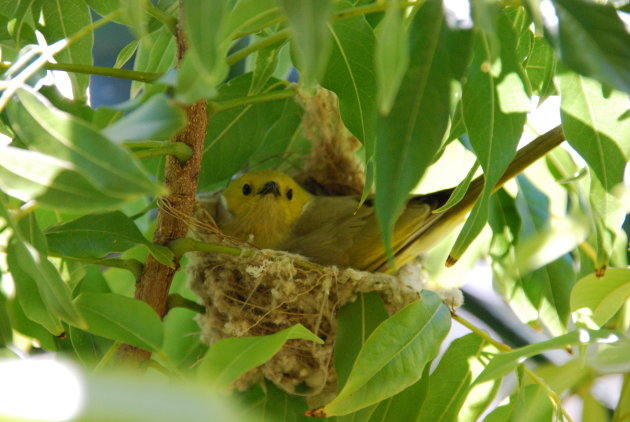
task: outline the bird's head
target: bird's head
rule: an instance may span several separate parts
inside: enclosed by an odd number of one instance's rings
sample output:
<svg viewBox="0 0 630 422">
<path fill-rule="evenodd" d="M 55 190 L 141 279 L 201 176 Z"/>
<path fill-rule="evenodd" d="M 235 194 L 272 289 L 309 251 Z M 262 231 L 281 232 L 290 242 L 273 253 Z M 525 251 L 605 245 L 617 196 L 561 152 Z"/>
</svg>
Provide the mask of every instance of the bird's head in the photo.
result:
<svg viewBox="0 0 630 422">
<path fill-rule="evenodd" d="M 255 242 L 259 244 L 272 244 L 276 242 L 263 241 L 260 237 L 267 238 L 276 237 L 283 233 L 288 233 L 294 224 L 300 217 L 305 207 L 311 199 L 311 195 L 307 192 L 292 178 L 284 173 L 273 170 L 257 170 L 245 174 L 230 182 L 224 192 L 226 204 L 235 221 L 241 225 L 243 230 L 256 234 L 258 238 Z"/>
</svg>

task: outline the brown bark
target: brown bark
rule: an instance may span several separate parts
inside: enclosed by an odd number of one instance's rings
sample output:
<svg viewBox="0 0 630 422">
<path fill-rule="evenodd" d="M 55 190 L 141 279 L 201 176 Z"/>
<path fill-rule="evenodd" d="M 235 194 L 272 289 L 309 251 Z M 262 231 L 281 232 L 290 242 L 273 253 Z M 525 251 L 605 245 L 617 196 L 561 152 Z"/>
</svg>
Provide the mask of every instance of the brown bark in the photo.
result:
<svg viewBox="0 0 630 422">
<path fill-rule="evenodd" d="M 204 140 L 208 122 L 206 110 L 206 101 L 203 100 L 188 106 L 184 107 L 187 117 L 187 127 L 173 138 L 170 142 L 184 142 L 193 149 L 193 156 L 183 165 L 174 157 L 168 155 L 165 170 L 165 184 L 169 193 L 162 199 L 173 212 L 165 212 L 161 206 L 158 212 L 156 229 L 153 238 L 154 243 L 163 245 L 177 238 L 185 237 L 188 231 L 187 218 L 193 213 L 203 150 Z M 174 275 L 178 268 L 170 268 L 156 261 L 153 257 L 149 256 L 145 264 L 136 286 L 135 297 L 148 303 L 162 319 L 168 310 L 167 305 L 168 292 Z M 126 360 L 140 363 L 150 358 L 150 352 L 127 345 L 121 348 L 119 356 Z M 181 26 L 181 14 L 177 32 L 178 64 L 182 59 L 186 50 L 185 38 Z"/>
</svg>

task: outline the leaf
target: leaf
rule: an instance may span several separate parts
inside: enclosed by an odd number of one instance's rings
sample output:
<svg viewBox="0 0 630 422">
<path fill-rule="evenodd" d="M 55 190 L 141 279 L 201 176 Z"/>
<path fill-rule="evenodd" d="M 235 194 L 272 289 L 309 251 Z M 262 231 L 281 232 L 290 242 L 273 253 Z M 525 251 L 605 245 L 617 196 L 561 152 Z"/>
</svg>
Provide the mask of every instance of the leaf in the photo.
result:
<svg viewBox="0 0 630 422">
<path fill-rule="evenodd" d="M 131 219 L 118 210 L 104 213 L 90 214 L 68 222 L 58 224 L 47 228 L 45 232 L 50 251 L 55 254 L 68 257 L 87 258 L 102 258 L 109 253 L 116 252 L 123 252 L 137 245 L 142 245 L 148 249 L 157 261 L 171 268 L 175 267 L 173 262 L 174 258 L 173 252 L 165 246 L 154 244 L 145 238 Z"/>
<path fill-rule="evenodd" d="M 226 27 L 230 3 L 226 0 L 205 1 L 201 0 L 186 1 L 183 6 L 185 31 L 188 47 L 177 76 L 177 98 L 181 101 L 190 103 L 202 98 L 213 97 L 216 92 L 216 88 L 227 75 L 229 69 L 226 60 L 229 43 L 226 38 Z"/>
<path fill-rule="evenodd" d="M 41 1 L 41 9 L 42 19 L 39 23 L 38 28 L 46 38 L 47 43 L 51 44 L 64 38 L 68 38 L 92 23 L 89 7 L 83 1 L 67 0 L 59 0 L 55 1 Z M 94 39 L 91 32 L 65 47 L 55 56 L 58 61 L 74 64 L 87 65 L 93 65 L 92 50 Z M 89 75 L 74 73 L 68 73 L 72 84 L 74 99 L 86 100 L 87 89 L 89 82 Z"/>
<path fill-rule="evenodd" d="M 55 209 L 75 212 L 96 210 L 106 208 L 111 208 L 122 203 L 124 199 L 110 196 L 99 190 L 79 173 L 71 168 L 65 163 L 52 157 L 40 153 L 7 146 L 0 149 L 2 156 L 0 163 L 0 189 L 10 195 L 23 201 L 35 200 L 42 205 Z"/>
<path fill-rule="evenodd" d="M 481 371 L 478 367 L 473 369 L 473 365 L 478 359 L 484 345 L 482 338 L 472 333 L 453 341 L 440 360 L 439 364 L 431 375 L 429 383 L 430 388 L 419 412 L 423 420 L 440 421 L 449 421 L 458 420 L 457 416 L 470 390 L 473 381 L 476 374 L 472 371 Z"/>
<path fill-rule="evenodd" d="M 550 96 L 556 94 L 556 88 L 554 82 L 554 77 L 557 65 L 557 59 L 552 48 L 546 39 L 538 36 L 534 41 L 532 51 L 526 62 L 525 68 L 533 90 L 540 98 L 538 102 L 539 105 Z"/>
<path fill-rule="evenodd" d="M 214 183 L 227 179 L 248 164 L 253 165 L 258 163 L 250 160 L 255 152 L 260 159 L 269 158 L 269 154 L 273 154 L 270 147 L 277 148 L 277 154 L 283 153 L 287 144 L 291 142 L 300 123 L 301 109 L 292 98 L 267 103 L 239 106 L 216 114 L 210 119 L 205 139 L 204 154 L 199 186 L 203 189 Z M 231 80 L 222 86 L 217 97 L 218 102 L 246 96 L 251 85 L 252 74 L 248 73 Z M 268 92 L 278 80 L 272 79 L 268 82 L 264 92 Z"/>
<path fill-rule="evenodd" d="M 452 207 L 461 201 L 465 195 L 475 174 L 479 168 L 479 162 L 476 160 L 474 164 L 471 168 L 462 182 L 457 185 L 444 205 L 434 210 L 433 209 L 433 213 L 440 213 L 445 211 Z"/>
<path fill-rule="evenodd" d="M 383 19 L 377 27 L 376 32 L 375 70 L 378 83 L 378 101 L 380 114 L 388 115 L 394 102 L 409 62 L 408 40 L 401 10 L 397 0 L 389 2 Z"/>
<path fill-rule="evenodd" d="M 439 350 L 439 346 L 450 328 L 450 314 L 436 294 L 424 289 L 421 299 L 412 303 L 379 325 L 371 334 L 361 349 L 346 383 L 335 399 L 323 408 L 323 412 L 329 416 L 344 415 L 374 404 L 399 392 L 418 381 L 426 364 L 436 356 Z"/>
<path fill-rule="evenodd" d="M 545 27 L 545 34 L 564 63 L 577 73 L 593 78 L 622 91 L 630 94 L 630 75 L 627 65 L 630 60 L 630 36 L 623 22 L 612 4 L 605 4 L 584 0 L 552 0 L 553 8 L 543 8 L 543 20 Z"/>
<path fill-rule="evenodd" d="M 103 129 L 102 133 L 110 139 L 116 142 L 150 140 L 164 140 L 179 132 L 186 125 L 186 116 L 183 110 L 171 102 L 163 95 L 154 95 L 136 109 L 111 125 Z"/>
<path fill-rule="evenodd" d="M 57 351 L 56 337 L 52 335 L 49 331 L 39 324 L 33 321 L 26 316 L 23 311 L 18 300 L 15 298 L 8 300 L 8 309 L 12 327 L 15 331 L 22 334 L 37 340 L 44 349 L 50 352 Z"/>
<path fill-rule="evenodd" d="M 527 358 L 541 353 L 547 350 L 560 348 L 574 344 L 585 344 L 601 342 L 608 343 L 619 338 L 613 331 L 601 330 L 597 331 L 584 329 L 580 329 L 542 342 L 532 344 L 507 352 L 497 354 L 476 379 L 474 383 L 479 383 L 504 376 L 519 365 Z"/>
<path fill-rule="evenodd" d="M 149 4 L 148 0 L 127 0 L 120 3 L 122 13 L 122 17 L 126 25 L 130 27 L 138 39 L 142 39 L 147 33 L 146 22 L 147 24 L 147 15 L 144 8 Z"/>
<path fill-rule="evenodd" d="M 526 422 L 534 420 L 542 422 L 547 421 L 552 422 L 554 414 L 554 407 L 546 391 L 539 384 L 532 384 L 525 387 L 517 393 L 516 397 L 510 399 L 510 403 L 514 402 L 514 407 L 511 415 L 510 422 Z"/>
<path fill-rule="evenodd" d="M 502 111 L 497 93 L 497 81 L 492 73 L 494 67 L 496 73 L 497 62 L 490 66 L 493 62 L 490 41 L 486 35 L 479 33 L 476 39 L 475 53 L 472 64 L 469 69 L 468 77 L 463 93 L 463 114 L 470 142 L 484 173 L 485 181 L 483 190 L 461 231 L 450 253 L 449 260 L 457 260 L 481 231 L 489 217 L 489 200 L 491 192 L 514 156 L 526 117 L 525 113 L 511 113 L 507 114 Z M 500 70 L 499 77 L 503 75 L 503 60 L 510 60 L 511 54 L 506 51 L 515 48 L 513 36 L 501 43 Z M 522 87 L 522 81 L 518 78 L 512 82 L 519 91 Z M 508 34 L 511 30 L 503 28 L 506 24 L 503 16 L 501 27 Z M 510 69 L 510 64 L 506 63 L 506 69 Z"/>
<path fill-rule="evenodd" d="M 630 354 L 630 339 L 627 337 L 623 337 L 618 341 L 608 344 L 595 344 L 588 347 L 586 355 L 586 363 L 599 372 L 607 374 L 618 373 L 622 373 L 630 371 L 630 361 L 628 357 Z"/>
<path fill-rule="evenodd" d="M 569 316 L 569 296 L 576 279 L 573 261 L 568 253 L 575 248 L 586 236 L 588 228 L 585 223 L 566 227 L 550 227 L 551 214 L 549 208 L 549 200 L 545 194 L 539 190 L 523 175 L 519 175 L 517 179 L 519 190 L 516 200 L 516 205 L 522 221 L 520 239 L 515 252 L 518 262 L 514 263 L 522 277 L 522 285 L 531 303 L 539 311 L 539 317 L 554 336 L 566 332 Z M 565 236 L 568 232 L 571 236 Z M 534 268 L 533 272 L 527 273 Z"/>
<path fill-rule="evenodd" d="M 235 337 L 222 339 L 212 345 L 201 362 L 198 371 L 198 378 L 207 379 L 213 385 L 219 388 L 226 388 L 240 376 L 249 370 L 263 364 L 277 353 L 287 340 L 294 339 L 300 339 L 313 341 L 319 344 L 323 344 L 322 340 L 299 323 L 291 327 L 271 335 L 255 337 Z"/>
<path fill-rule="evenodd" d="M 441 2 L 437 0 L 428 0 L 420 6 L 411 24 L 410 31 L 410 63 L 390 112 L 387 116 L 379 116 L 377 123 L 377 134 L 375 164 L 376 206 L 378 220 L 387 250 L 391 252 L 393 226 L 411 190 L 415 187 L 427 168 L 431 164 L 447 133 L 451 106 L 450 86 L 451 78 L 460 79 L 461 64 L 467 62 L 469 48 L 467 32 L 454 32 L 447 28 L 444 20 Z"/>
<path fill-rule="evenodd" d="M 328 0 L 302 0 L 298 2 L 290 0 L 278 0 L 278 1 L 286 15 L 293 34 L 292 50 L 295 47 L 296 65 L 300 72 L 301 83 L 307 91 L 310 91 L 323 74 L 329 58 L 331 43 L 331 38 L 327 27 L 330 13 Z"/>
<path fill-rule="evenodd" d="M 624 268 L 610 268 L 603 277 L 597 278 L 595 274 L 591 274 L 579 280 L 571 292 L 570 305 L 572 312 L 576 313 L 579 321 L 585 323 L 594 328 L 598 328 L 602 326 L 612 318 L 623 305 L 630 294 L 630 269 Z"/>
<path fill-rule="evenodd" d="M 194 318 L 195 313 L 187 309 L 179 308 L 171 308 L 164 319 L 164 340 L 162 348 L 169 361 L 181 368 L 190 368 L 202 359 L 208 349 L 207 345 L 201 342 L 201 337 L 199 334 L 199 326 Z"/>
<path fill-rule="evenodd" d="M 130 199 L 142 194 L 161 194 L 161 189 L 149 179 L 147 175 L 125 149 L 111 142 L 87 123 L 54 108 L 41 96 L 21 88 L 17 93 L 17 98 L 8 105 L 7 111 L 12 127 L 29 148 L 58 159 L 68 168 L 77 170 L 92 183 L 110 195 Z"/>
<path fill-rule="evenodd" d="M 52 316 L 63 320 L 78 327 L 82 327 L 86 324 L 72 302 L 69 288 L 63 281 L 56 269 L 43 255 L 31 246 L 13 238 L 8 247 L 8 253 L 11 257 L 11 266 L 17 275 L 19 281 L 23 283 L 21 287 L 23 293 L 29 295 L 23 298 L 26 307 L 27 316 L 32 315 L 39 323 L 46 324 L 45 327 L 58 335 L 60 328 L 59 323 L 46 312 L 35 308 L 42 305 Z"/>
<path fill-rule="evenodd" d="M 240 33 L 251 33 L 266 27 L 272 23 L 277 21 L 282 15 L 282 11 L 278 5 L 277 0 L 239 0 L 229 14 L 228 19 L 226 33 L 229 38 L 233 38 Z"/>
<path fill-rule="evenodd" d="M 364 294 L 359 294 L 357 298 L 354 302 L 344 305 L 340 310 L 337 318 L 338 324 L 333 356 L 336 374 L 339 387 L 344 385 L 350 373 L 355 360 L 367 338 L 379 324 L 386 320 L 388 316 L 381 297 L 375 292 Z"/>
<path fill-rule="evenodd" d="M 262 49 L 257 52 L 253 71 L 251 85 L 248 94 L 253 95 L 260 93 L 264 88 L 276 70 L 278 65 L 278 56 L 282 47 L 285 45 L 285 40 Z M 261 39 L 265 39 L 262 36 Z"/>
<path fill-rule="evenodd" d="M 386 422 L 392 420 L 410 420 L 421 421 L 419 412 L 425 400 L 430 387 L 429 377 L 431 364 L 428 362 L 419 381 L 394 396 L 380 402 L 369 422 Z"/>
<path fill-rule="evenodd" d="M 362 142 L 366 149 L 366 157 L 370 158 L 374 151 L 376 108 L 376 78 L 372 65 L 376 40 L 372 29 L 363 16 L 350 19 L 346 19 L 329 24 L 328 29 L 332 38 L 330 56 L 321 81 L 323 87 L 336 93 L 338 97 L 340 113 L 345 126 Z"/>
<path fill-rule="evenodd" d="M 151 351 L 159 351 L 163 341 L 163 329 L 161 320 L 155 311 L 145 302 L 112 293 L 101 293 L 83 292 L 74 299 L 74 303 L 81 312 L 87 323 L 87 331 L 100 336 L 132 345 Z"/>
<path fill-rule="evenodd" d="M 9 318 L 8 305 L 7 299 L 2 291 L 0 291 L 0 348 L 6 348 L 10 343 L 11 345 L 13 335 L 12 331 L 11 322 Z"/>
<path fill-rule="evenodd" d="M 626 373 L 623 379 L 623 383 L 621 392 L 616 409 L 614 410 L 613 421 L 616 422 L 625 420 L 630 414 L 630 374 Z"/>
<path fill-rule="evenodd" d="M 594 213 L 596 230 L 597 252 L 596 269 L 601 270 L 607 265 L 615 238 L 625 216 L 625 211 L 615 195 L 615 187 L 622 186 L 625 166 L 630 149 L 630 139 L 627 135 L 630 131 L 630 120 L 621 117 L 630 107 L 630 102 L 626 94 L 614 90 L 605 97 L 602 92 L 602 86 L 595 81 L 562 69 L 558 77 L 561 93 L 561 115 L 564 134 L 571 145 L 587 162 L 592 172 L 590 203 Z"/>
<path fill-rule="evenodd" d="M 153 72 L 160 73 L 165 72 L 174 67 L 176 63 L 176 42 L 174 36 L 166 26 L 163 26 L 157 30 L 152 32 L 148 35 L 149 41 L 141 43 L 138 47 L 134 61 L 134 70 L 146 72 Z M 154 93 L 163 91 L 164 87 L 157 84 L 132 81 L 131 92 L 131 97 L 134 98 L 143 90 L 145 95 L 150 95 Z"/>
<path fill-rule="evenodd" d="M 139 40 L 133 40 L 120 50 L 117 56 L 116 61 L 113 68 L 120 69 L 133 57 L 137 50 L 139 45 Z"/>
<path fill-rule="evenodd" d="M 113 343 L 111 340 L 88 333 L 71 325 L 68 329 L 68 334 L 75 354 L 78 359 L 85 368 L 92 370 L 103 357 L 105 353 L 109 350 Z"/>
</svg>

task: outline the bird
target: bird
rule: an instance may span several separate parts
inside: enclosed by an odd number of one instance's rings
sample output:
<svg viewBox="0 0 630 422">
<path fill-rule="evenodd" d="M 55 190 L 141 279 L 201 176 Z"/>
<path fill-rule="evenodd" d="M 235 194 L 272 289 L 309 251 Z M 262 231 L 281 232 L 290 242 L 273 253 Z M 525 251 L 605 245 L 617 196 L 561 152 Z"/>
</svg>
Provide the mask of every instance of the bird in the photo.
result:
<svg viewBox="0 0 630 422">
<path fill-rule="evenodd" d="M 472 181 L 462 199 L 454 206 L 443 212 L 435 213 L 436 209 L 444 205 L 453 192 L 453 188 L 422 195 L 410 195 L 394 226 L 392 246 L 394 266 L 388 260 L 378 223 L 373 200 L 369 198 L 362 204 L 359 196 L 324 196 L 311 194 L 287 174 L 276 170 L 264 169 L 245 173 L 233 179 L 210 206 L 206 206 L 218 227 L 225 235 L 245 241 L 261 249 L 273 249 L 299 254 L 318 264 L 329 266 L 333 265 L 374 272 L 391 272 L 429 249 L 462 223 L 483 189 L 484 179 L 482 175 Z M 557 128 L 540 137 L 519 151 L 495 189 L 564 140 L 561 129 Z"/>
</svg>

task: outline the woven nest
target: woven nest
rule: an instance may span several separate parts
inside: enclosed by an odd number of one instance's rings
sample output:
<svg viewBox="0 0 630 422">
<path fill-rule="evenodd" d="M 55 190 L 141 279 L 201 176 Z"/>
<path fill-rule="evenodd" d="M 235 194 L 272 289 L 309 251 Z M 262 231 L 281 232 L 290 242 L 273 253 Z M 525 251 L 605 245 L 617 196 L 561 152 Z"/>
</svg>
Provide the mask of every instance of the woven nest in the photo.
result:
<svg viewBox="0 0 630 422">
<path fill-rule="evenodd" d="M 202 330 L 202 340 L 210 345 L 224 337 L 268 335 L 300 323 L 324 340 L 324 345 L 304 340 L 290 340 L 271 360 L 247 373 L 236 382 L 236 388 L 244 389 L 263 376 L 287 392 L 311 397 L 327 395 L 336 391 L 336 381 L 332 360 L 333 347 L 337 329 L 337 312 L 344 304 L 354 301 L 358 293 L 374 291 L 380 292 L 390 313 L 396 311 L 417 298 L 422 287 L 417 277 L 397 276 L 359 271 L 349 268 L 311 266 L 304 257 L 288 253 L 268 250 L 245 249 L 247 257 L 238 257 L 199 252 L 192 253 L 188 267 L 190 287 L 203 301 L 207 311 L 196 319 Z M 218 240 L 214 235 L 198 231 L 193 233 L 199 241 L 214 242 Z"/>
</svg>

